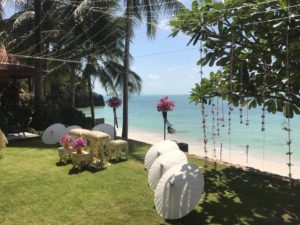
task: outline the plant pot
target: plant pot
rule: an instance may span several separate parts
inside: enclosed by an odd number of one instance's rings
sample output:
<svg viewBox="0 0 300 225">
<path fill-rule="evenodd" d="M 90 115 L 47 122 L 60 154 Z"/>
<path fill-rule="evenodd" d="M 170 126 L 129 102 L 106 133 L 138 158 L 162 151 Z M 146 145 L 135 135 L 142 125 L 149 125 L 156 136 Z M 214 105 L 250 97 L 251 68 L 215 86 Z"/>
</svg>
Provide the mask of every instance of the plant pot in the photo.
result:
<svg viewBox="0 0 300 225">
<path fill-rule="evenodd" d="M 82 147 L 77 147 L 76 150 L 77 155 L 78 154 L 82 154 L 83 150 Z"/>
<path fill-rule="evenodd" d="M 63 145 L 65 149 L 71 148 L 70 147 L 70 142 L 66 141 L 67 142 L 63 142 Z"/>
</svg>

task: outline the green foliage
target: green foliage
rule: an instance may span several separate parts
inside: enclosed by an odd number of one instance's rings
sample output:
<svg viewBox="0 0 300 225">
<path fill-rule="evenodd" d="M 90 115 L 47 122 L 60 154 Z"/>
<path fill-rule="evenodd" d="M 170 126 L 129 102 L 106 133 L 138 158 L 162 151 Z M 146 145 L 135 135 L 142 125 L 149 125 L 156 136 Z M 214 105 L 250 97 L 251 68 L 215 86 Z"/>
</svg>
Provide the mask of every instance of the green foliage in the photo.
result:
<svg viewBox="0 0 300 225">
<path fill-rule="evenodd" d="M 299 20 L 295 15 L 300 15 L 300 10 L 296 0 L 290 0 L 290 8 L 285 0 L 264 3 L 258 0 L 229 0 L 224 3 L 208 0 L 200 4 L 194 0 L 191 9 L 184 8 L 171 22 L 173 29 L 172 36 L 176 36 L 180 31 L 191 37 L 189 44 L 196 44 L 202 40 L 205 51 L 204 57 L 198 61 L 198 65 L 218 66 L 222 68 L 221 76 L 219 82 L 213 81 L 216 76 L 212 75 L 202 80 L 192 91 L 191 100 L 197 103 L 204 101 L 211 97 L 220 96 L 236 105 L 242 99 L 247 101 L 250 108 L 264 104 L 269 112 L 283 112 L 286 117 L 293 117 L 294 113 L 299 114 L 300 110 L 300 74 L 299 65 L 300 61 Z"/>
<path fill-rule="evenodd" d="M 61 107 L 60 110 L 60 120 L 63 124 L 72 125 L 76 124 L 84 128 L 91 129 L 92 127 L 92 122 L 91 118 L 85 117 L 85 114 L 78 110 L 71 107 Z"/>
<path fill-rule="evenodd" d="M 0 126 L 5 132 L 26 131 L 29 127 L 34 110 L 33 107 L 33 97 L 26 92 L 20 89 L 19 83 L 11 82 L 1 82 L 0 89 L 1 92 L 0 97 Z"/>
<path fill-rule="evenodd" d="M 66 125 L 78 125 L 84 128 L 91 129 L 92 127 L 92 119 L 88 117 L 84 117 L 86 116 L 80 111 L 75 108 L 65 105 L 48 105 L 44 107 L 46 108 L 44 117 L 45 119 L 44 124 L 45 128 L 54 123 L 62 123 Z"/>
</svg>

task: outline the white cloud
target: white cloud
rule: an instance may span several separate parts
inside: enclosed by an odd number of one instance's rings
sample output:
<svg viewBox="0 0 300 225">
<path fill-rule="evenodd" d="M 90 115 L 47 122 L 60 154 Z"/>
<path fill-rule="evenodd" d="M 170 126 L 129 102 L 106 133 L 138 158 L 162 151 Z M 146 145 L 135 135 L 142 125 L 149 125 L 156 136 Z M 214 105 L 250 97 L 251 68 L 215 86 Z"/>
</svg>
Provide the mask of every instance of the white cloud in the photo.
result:
<svg viewBox="0 0 300 225">
<path fill-rule="evenodd" d="M 164 30 L 171 31 L 171 28 L 169 23 L 169 19 L 164 19 L 160 21 L 159 21 L 157 25 L 158 28 Z"/>
<path fill-rule="evenodd" d="M 149 76 L 148 77 L 153 80 L 156 80 L 160 78 L 160 76 L 158 75 L 153 74 L 149 74 Z"/>
</svg>

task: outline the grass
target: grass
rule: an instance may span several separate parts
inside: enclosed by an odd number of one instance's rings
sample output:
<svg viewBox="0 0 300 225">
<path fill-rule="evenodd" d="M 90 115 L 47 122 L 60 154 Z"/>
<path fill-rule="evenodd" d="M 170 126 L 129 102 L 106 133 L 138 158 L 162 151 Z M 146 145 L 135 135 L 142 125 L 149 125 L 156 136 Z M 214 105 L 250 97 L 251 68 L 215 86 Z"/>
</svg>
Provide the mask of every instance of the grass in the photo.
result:
<svg viewBox="0 0 300 225">
<path fill-rule="evenodd" d="M 189 162 L 203 167 L 205 182 L 205 190 L 199 203 L 193 211 L 182 219 L 171 221 L 165 220 L 156 214 L 153 201 L 154 194 L 147 184 L 147 173 L 144 169 L 143 162 L 145 154 L 150 146 L 139 142 L 130 141 L 130 159 L 126 161 L 115 163 L 104 170 L 98 171 L 87 168 L 80 172 L 73 168 L 72 164 L 58 165 L 57 147 L 50 147 L 43 145 L 39 140 L 11 145 L 2 153 L 3 157 L 0 161 L 0 225 L 27 224 L 72 224 L 133 225 L 184 224 L 220 224 L 225 225 L 242 224 L 265 225 L 300 224 L 300 186 L 291 186 L 285 181 L 252 172 L 246 172 L 236 168 L 207 162 L 193 157 L 189 157 Z"/>
</svg>

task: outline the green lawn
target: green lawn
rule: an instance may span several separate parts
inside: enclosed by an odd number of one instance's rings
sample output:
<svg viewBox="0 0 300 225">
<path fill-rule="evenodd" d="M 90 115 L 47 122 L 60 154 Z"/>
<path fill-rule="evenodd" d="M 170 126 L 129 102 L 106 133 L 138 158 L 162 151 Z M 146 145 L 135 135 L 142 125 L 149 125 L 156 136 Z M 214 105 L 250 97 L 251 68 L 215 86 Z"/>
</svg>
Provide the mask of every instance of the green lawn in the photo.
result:
<svg viewBox="0 0 300 225">
<path fill-rule="evenodd" d="M 7 225 L 20 224 L 24 225 L 33 224 L 72 224 L 77 225 L 84 224 L 111 225 L 115 224 L 126 225 L 192 224 L 220 224 L 224 225 L 243 224 L 264 225 L 300 224 L 300 186 L 289 186 L 287 182 L 250 172 L 245 172 L 235 168 L 212 164 L 189 156 L 189 162 L 197 164 L 203 168 L 205 180 L 205 191 L 197 207 L 192 212 L 182 219 L 173 221 L 167 221 L 158 216 L 153 206 L 153 193 L 147 184 L 147 173 L 144 169 L 143 164 L 144 156 L 149 146 L 142 143 L 130 141 L 130 160 L 114 163 L 105 170 L 98 171 L 86 168 L 81 173 L 74 169 L 71 164 L 63 165 L 57 164 L 58 160 L 57 148 L 45 146 L 39 141 L 32 141 L 12 145 L 2 152 L 3 157 L 0 161 L 0 225 Z"/>
</svg>

